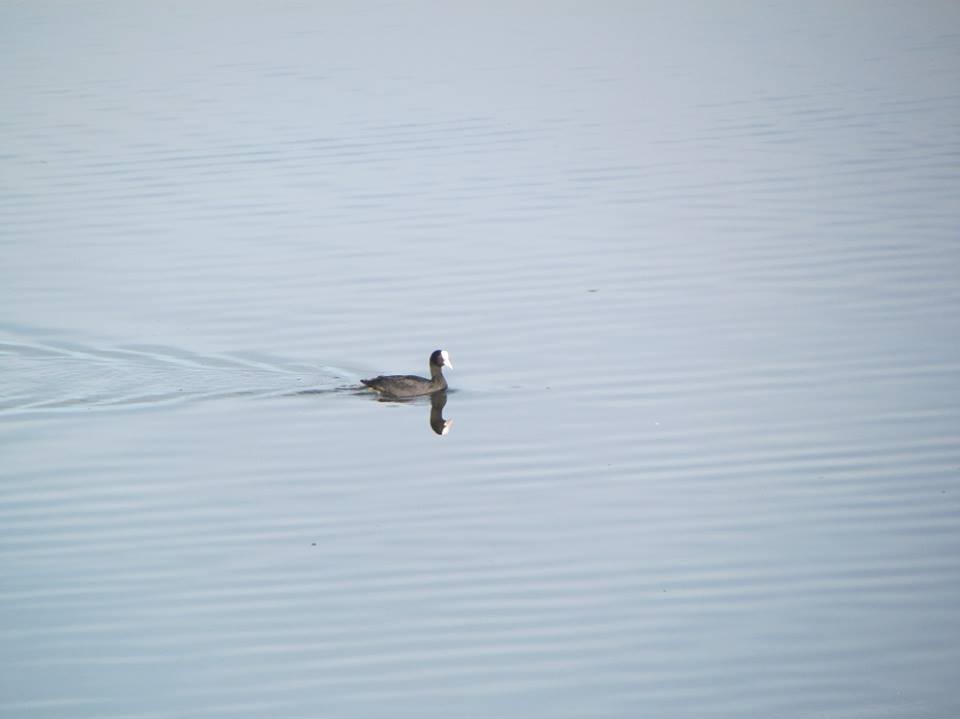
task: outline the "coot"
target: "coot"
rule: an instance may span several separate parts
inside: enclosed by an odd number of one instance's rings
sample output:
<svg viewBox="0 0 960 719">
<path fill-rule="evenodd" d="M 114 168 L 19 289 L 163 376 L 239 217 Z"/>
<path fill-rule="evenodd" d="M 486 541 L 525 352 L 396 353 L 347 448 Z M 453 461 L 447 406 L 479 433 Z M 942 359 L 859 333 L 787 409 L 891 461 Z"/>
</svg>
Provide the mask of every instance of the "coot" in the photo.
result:
<svg viewBox="0 0 960 719">
<path fill-rule="evenodd" d="M 442 372 L 442 366 L 453 367 L 448 354 L 446 350 L 436 350 L 429 356 L 430 380 L 415 375 L 398 375 L 380 376 L 370 379 L 362 379 L 361 382 L 369 388 L 386 396 L 398 398 L 412 397 L 430 394 L 447 389 L 447 384 Z"/>
</svg>

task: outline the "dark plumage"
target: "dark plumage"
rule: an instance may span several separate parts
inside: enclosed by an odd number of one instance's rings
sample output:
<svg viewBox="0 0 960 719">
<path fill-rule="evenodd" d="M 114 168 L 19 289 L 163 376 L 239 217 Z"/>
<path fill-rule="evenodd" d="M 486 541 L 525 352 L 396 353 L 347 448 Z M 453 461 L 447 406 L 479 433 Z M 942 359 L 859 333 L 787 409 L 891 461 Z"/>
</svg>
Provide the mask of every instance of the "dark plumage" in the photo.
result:
<svg viewBox="0 0 960 719">
<path fill-rule="evenodd" d="M 412 375 L 398 375 L 380 376 L 370 379 L 360 380 L 365 386 L 386 396 L 398 398 L 412 397 L 430 394 L 447 389 L 447 383 L 442 373 L 442 366 L 453 367 L 448 354 L 445 350 L 436 350 L 430 355 L 429 364 L 431 380 Z"/>
</svg>

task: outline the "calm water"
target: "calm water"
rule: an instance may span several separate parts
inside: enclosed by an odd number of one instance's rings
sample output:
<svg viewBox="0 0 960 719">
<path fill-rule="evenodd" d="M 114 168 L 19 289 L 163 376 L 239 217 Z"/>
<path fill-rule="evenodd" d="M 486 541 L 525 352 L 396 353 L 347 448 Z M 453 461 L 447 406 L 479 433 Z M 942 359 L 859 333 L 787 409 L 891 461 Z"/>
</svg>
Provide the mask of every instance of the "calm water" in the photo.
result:
<svg viewBox="0 0 960 719">
<path fill-rule="evenodd" d="M 474 13 L 437 4 L 185 3 L 156 6 L 9 2 L 0 11 L 0 564 L 0 716 L 21 718 L 364 717 L 768 717 L 832 719 L 960 716 L 960 274 L 960 6 L 952 2 L 555 5 L 502 3 Z M 361 376 L 425 371 L 430 350 L 450 350 L 449 434 L 433 432 L 430 402 L 384 403 L 352 390 Z"/>
</svg>

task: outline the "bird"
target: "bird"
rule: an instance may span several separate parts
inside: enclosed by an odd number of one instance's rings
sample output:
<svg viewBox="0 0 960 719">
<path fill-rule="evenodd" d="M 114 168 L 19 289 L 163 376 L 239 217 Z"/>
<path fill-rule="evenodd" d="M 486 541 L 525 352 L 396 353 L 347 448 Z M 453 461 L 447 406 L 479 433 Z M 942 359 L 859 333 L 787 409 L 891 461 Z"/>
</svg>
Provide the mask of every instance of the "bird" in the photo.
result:
<svg viewBox="0 0 960 719">
<path fill-rule="evenodd" d="M 387 397 L 396 398 L 407 398 L 431 394 L 447 389 L 447 383 L 441 371 L 444 366 L 452 368 L 448 351 L 439 349 L 432 352 L 429 358 L 430 379 L 412 375 L 381 375 L 374 378 L 361 380 L 363 385 Z"/>
</svg>

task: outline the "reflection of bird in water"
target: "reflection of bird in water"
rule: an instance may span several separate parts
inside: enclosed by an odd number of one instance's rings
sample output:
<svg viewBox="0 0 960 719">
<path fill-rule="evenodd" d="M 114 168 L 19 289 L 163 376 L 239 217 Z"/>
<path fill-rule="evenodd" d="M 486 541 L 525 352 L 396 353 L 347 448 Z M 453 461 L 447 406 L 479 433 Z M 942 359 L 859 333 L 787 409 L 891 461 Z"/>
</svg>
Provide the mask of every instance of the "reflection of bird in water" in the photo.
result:
<svg viewBox="0 0 960 719">
<path fill-rule="evenodd" d="M 434 432 L 439 435 L 446 435 L 450 430 L 454 420 L 445 420 L 442 413 L 447 401 L 447 393 L 445 390 L 434 393 L 431 397 L 430 425 Z"/>
<path fill-rule="evenodd" d="M 405 398 L 431 394 L 447 389 L 447 383 L 442 373 L 442 366 L 453 367 L 448 354 L 446 350 L 436 350 L 430 355 L 429 364 L 431 376 L 430 380 L 415 375 L 396 375 L 380 376 L 370 379 L 361 379 L 362 383 L 369 388 L 387 397 L 400 398 Z"/>
<path fill-rule="evenodd" d="M 435 433 L 442 436 L 448 434 L 453 424 L 453 420 L 443 418 L 443 410 L 447 402 L 447 390 L 441 390 L 430 395 L 431 410 L 429 423 Z M 378 402 L 394 404 L 410 404 L 414 403 L 419 404 L 418 398 L 413 397 L 409 398 L 402 398 L 392 397 L 388 395 L 381 395 L 377 400 Z"/>
</svg>

